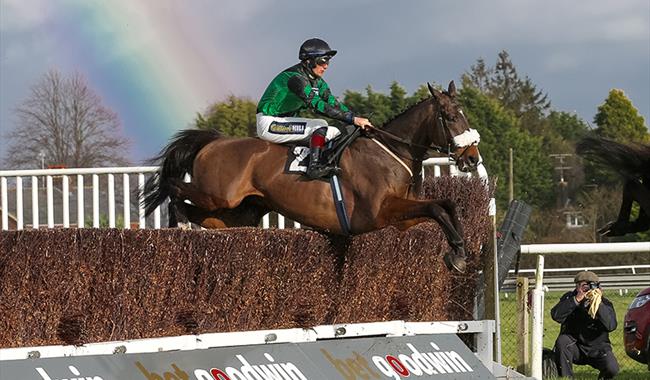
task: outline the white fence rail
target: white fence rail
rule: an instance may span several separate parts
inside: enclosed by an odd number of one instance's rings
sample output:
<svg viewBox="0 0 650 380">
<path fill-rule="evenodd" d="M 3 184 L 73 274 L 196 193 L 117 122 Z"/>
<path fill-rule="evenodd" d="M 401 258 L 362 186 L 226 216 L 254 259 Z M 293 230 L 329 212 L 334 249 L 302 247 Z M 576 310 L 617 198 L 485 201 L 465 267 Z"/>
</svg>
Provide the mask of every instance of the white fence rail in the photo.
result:
<svg viewBox="0 0 650 380">
<path fill-rule="evenodd" d="M 115 176 L 121 175 L 122 191 L 121 201 L 124 206 L 121 213 L 123 228 L 131 228 L 131 220 L 132 212 L 137 210 L 138 228 L 147 228 L 144 209 L 141 205 L 142 199 L 137 199 L 137 205 L 131 204 L 131 182 L 137 180 L 137 185 L 140 190 L 144 187 L 145 175 L 150 175 L 158 170 L 158 167 L 118 167 L 96 168 L 63 169 L 23 170 L 10 170 L 0 171 L 0 190 L 2 221 L 2 230 L 9 230 L 9 218 L 10 214 L 9 199 L 10 190 L 15 194 L 15 221 L 15 228 L 20 230 L 26 227 L 39 228 L 45 223 L 48 229 L 57 226 L 66 228 L 71 227 L 82 228 L 88 224 L 96 228 L 101 226 L 101 215 L 107 215 L 107 226 L 113 228 L 117 226 L 116 219 L 116 211 Z M 23 195 L 24 189 L 23 178 L 31 178 L 31 224 L 25 223 L 25 204 Z M 92 219 L 90 223 L 86 219 L 86 192 L 87 188 L 85 185 L 87 176 L 92 178 L 91 192 L 92 202 Z M 100 197 L 102 193 L 100 185 L 100 176 L 105 179 L 105 189 L 107 205 L 107 213 L 100 213 Z M 59 223 L 55 223 L 55 191 L 60 193 L 60 211 L 61 217 Z M 71 225 L 71 214 L 70 201 L 71 197 L 76 197 L 76 224 Z M 160 228 L 160 207 L 154 211 L 152 223 L 154 228 Z M 40 219 L 43 202 L 47 216 L 45 222 Z M 76 192 L 70 192 L 71 177 L 75 182 Z M 15 186 L 11 190 L 8 186 L 10 180 L 14 181 Z M 45 190 L 45 201 L 41 201 L 42 190 Z M 54 187 L 55 179 L 60 182 L 60 186 Z"/>
<path fill-rule="evenodd" d="M 156 208 L 151 219 L 145 219 L 141 196 L 133 203 L 131 196 L 131 183 L 141 190 L 144 186 L 145 178 L 160 169 L 154 166 L 143 167 L 121 167 L 68 169 L 8 170 L 0 171 L 0 210 L 2 222 L 2 230 L 32 228 L 76 227 L 81 228 L 88 225 L 96 228 L 105 226 L 115 228 L 121 224 L 124 228 L 161 228 L 161 207 Z M 441 167 L 449 166 L 450 176 L 472 176 L 458 171 L 453 161 L 446 157 L 427 159 L 422 166 L 433 167 L 434 176 L 441 176 Z M 26 222 L 25 213 L 26 205 L 24 193 L 27 189 L 24 185 L 24 179 L 31 179 L 30 223 Z M 283 215 L 277 214 L 277 228 L 285 228 L 287 223 Z M 487 179 L 485 168 L 481 165 L 474 175 Z M 265 229 L 271 226 L 271 219 L 268 213 L 263 218 L 262 224 Z M 116 194 L 116 176 L 121 177 L 121 195 Z M 86 195 L 88 177 L 92 178 L 91 193 Z M 70 206 L 71 197 L 76 205 L 76 219 Z M 76 190 L 71 192 L 71 179 Z M 293 223 L 293 228 L 300 228 L 299 223 Z M 122 203 L 122 210 L 118 211 L 118 202 Z M 137 225 L 131 223 L 133 217 L 137 219 Z M 46 219 L 42 220 L 41 212 L 46 213 Z M 86 202 L 87 197 L 91 198 L 91 203 Z M 118 215 L 122 218 L 118 224 Z M 86 220 L 89 215 L 93 220 Z M 13 223 L 10 227 L 10 216 Z M 54 220 L 57 214 L 61 216 Z"/>
</svg>

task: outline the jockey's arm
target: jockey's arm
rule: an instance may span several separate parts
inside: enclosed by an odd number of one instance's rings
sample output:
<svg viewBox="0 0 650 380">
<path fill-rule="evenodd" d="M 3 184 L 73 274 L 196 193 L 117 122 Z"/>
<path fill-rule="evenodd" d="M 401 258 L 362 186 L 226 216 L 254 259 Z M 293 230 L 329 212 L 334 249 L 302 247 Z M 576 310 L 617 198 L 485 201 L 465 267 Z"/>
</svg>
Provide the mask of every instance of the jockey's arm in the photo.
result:
<svg viewBox="0 0 650 380">
<path fill-rule="evenodd" d="M 349 124 L 353 124 L 355 120 L 354 114 L 343 104 L 337 101 L 326 86 L 318 91 L 303 77 L 296 75 L 289 79 L 287 84 L 290 90 L 304 101 L 306 105 L 315 111 L 326 116 Z"/>
</svg>

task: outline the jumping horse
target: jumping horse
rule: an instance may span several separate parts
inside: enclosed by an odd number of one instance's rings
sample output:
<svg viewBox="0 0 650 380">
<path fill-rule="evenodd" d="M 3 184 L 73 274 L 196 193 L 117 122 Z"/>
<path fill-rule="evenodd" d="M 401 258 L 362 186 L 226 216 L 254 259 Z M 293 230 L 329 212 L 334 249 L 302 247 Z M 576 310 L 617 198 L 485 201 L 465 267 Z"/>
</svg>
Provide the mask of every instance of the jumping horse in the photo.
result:
<svg viewBox="0 0 650 380">
<path fill-rule="evenodd" d="M 624 181 L 622 201 L 617 220 L 609 222 L 597 231 L 601 234 L 607 236 L 622 236 L 629 233 L 643 232 L 650 229 L 650 144 L 624 144 L 601 137 L 589 136 L 580 140 L 576 146 L 576 152 L 588 160 L 600 164 L 613 170 L 623 176 Z M 630 219 L 633 202 L 637 202 L 641 208 L 635 221 Z"/>
<path fill-rule="evenodd" d="M 147 181 L 144 189 L 146 214 L 150 213 L 169 196 L 170 200 L 170 227 L 177 223 L 176 217 L 209 228 L 220 228 L 242 226 L 258 226 L 263 215 L 272 210 L 315 229 L 335 234 L 343 234 L 333 202 L 330 185 L 322 180 L 309 181 L 303 176 L 284 172 L 289 147 L 253 138 L 225 138 L 218 131 L 193 129 L 180 131 L 152 162 L 161 166 L 161 172 Z M 456 89 L 452 80 L 447 91 L 440 91 L 428 85 L 432 96 L 411 107 L 370 134 L 371 138 L 359 137 L 342 153 L 340 182 L 350 222 L 350 234 L 360 234 L 392 225 L 402 230 L 425 221 L 435 220 L 441 227 L 452 250 L 444 256 L 446 267 L 463 272 L 467 266 L 462 226 L 457 217 L 455 202 L 448 199 L 418 200 L 417 195 L 421 181 L 419 174 L 423 160 L 429 157 L 432 151 L 442 152 L 452 157 L 461 171 L 475 170 L 480 161 L 478 132 L 471 128 L 456 100 Z M 186 172 L 192 176 L 190 184 L 183 181 Z"/>
</svg>

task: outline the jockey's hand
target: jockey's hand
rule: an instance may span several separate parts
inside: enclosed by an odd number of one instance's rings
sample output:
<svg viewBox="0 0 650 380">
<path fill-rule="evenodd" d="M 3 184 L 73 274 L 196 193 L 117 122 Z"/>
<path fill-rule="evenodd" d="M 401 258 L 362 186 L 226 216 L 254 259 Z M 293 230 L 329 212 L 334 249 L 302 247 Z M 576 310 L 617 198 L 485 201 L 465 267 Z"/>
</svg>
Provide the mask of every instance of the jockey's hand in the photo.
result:
<svg viewBox="0 0 650 380">
<path fill-rule="evenodd" d="M 368 119 L 360 117 L 354 117 L 354 125 L 355 125 L 359 127 L 364 131 L 368 131 L 375 127 L 373 127 L 373 126 Z"/>
</svg>

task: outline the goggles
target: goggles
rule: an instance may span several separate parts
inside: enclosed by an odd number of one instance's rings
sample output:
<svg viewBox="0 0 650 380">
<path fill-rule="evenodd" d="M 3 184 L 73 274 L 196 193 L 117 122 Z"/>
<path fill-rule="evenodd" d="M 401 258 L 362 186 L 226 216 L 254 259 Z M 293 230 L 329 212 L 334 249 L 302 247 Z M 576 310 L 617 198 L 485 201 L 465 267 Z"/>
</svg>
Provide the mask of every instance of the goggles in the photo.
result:
<svg viewBox="0 0 650 380">
<path fill-rule="evenodd" d="M 315 60 L 316 65 L 322 65 L 329 64 L 329 62 L 331 58 L 331 56 L 320 56 L 322 57 L 317 57 Z"/>
</svg>

